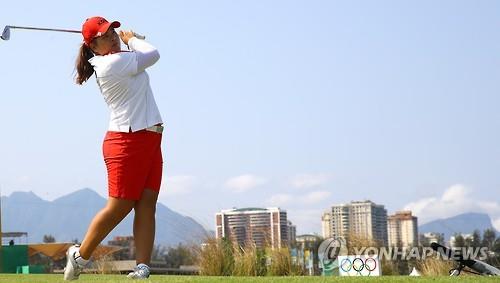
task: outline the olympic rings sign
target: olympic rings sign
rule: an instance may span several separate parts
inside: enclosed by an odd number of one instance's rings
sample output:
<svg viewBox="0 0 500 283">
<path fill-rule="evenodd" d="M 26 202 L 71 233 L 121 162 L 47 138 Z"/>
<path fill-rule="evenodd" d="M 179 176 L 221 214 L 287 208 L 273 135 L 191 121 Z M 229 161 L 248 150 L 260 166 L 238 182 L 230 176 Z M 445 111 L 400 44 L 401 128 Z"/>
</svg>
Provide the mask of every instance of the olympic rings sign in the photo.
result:
<svg viewBox="0 0 500 283">
<path fill-rule="evenodd" d="M 368 256 L 363 255 L 359 256 L 338 256 L 339 272 L 341 276 L 380 276 L 380 264 L 378 256 Z"/>
</svg>

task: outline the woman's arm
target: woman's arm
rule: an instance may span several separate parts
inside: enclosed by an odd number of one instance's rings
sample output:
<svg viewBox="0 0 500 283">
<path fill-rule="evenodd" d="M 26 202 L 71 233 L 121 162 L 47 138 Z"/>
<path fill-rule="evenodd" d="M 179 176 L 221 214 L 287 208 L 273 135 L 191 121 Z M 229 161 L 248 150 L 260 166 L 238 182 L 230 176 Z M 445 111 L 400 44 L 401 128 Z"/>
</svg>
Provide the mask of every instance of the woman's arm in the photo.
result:
<svg viewBox="0 0 500 283">
<path fill-rule="evenodd" d="M 159 52 L 155 47 L 143 40 L 133 37 L 128 41 L 130 49 L 136 52 L 137 56 L 138 66 L 138 73 L 143 71 L 154 64 L 159 60 L 160 56 Z"/>
<path fill-rule="evenodd" d="M 137 70 L 137 74 L 143 71 L 154 64 L 159 60 L 160 56 L 159 52 L 155 47 L 143 40 L 139 39 L 135 37 L 133 31 L 120 31 L 119 35 L 122 40 L 125 44 L 129 46 L 129 48 L 137 54 L 137 59 L 138 63 Z"/>
</svg>

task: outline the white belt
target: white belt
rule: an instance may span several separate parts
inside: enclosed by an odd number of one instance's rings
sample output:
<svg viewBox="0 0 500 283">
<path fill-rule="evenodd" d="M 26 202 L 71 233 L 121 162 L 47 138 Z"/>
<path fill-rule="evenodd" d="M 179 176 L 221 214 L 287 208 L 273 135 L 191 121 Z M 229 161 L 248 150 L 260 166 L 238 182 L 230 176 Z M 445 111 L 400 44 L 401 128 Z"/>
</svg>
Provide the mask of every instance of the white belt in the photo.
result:
<svg viewBox="0 0 500 283">
<path fill-rule="evenodd" d="M 161 134 L 163 131 L 164 127 L 160 125 L 155 125 L 150 127 L 149 127 L 144 130 L 154 132 Z"/>
</svg>

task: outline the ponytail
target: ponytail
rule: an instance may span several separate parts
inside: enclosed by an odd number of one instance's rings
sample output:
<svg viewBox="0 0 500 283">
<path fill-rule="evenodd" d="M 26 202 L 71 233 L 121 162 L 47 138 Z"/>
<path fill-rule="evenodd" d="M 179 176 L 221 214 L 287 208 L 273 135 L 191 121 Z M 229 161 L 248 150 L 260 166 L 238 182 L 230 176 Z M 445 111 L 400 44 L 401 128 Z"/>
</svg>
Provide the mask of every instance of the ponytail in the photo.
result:
<svg viewBox="0 0 500 283">
<path fill-rule="evenodd" d="M 88 60 L 94 56 L 94 55 L 91 49 L 84 43 L 82 43 L 82 44 L 79 51 L 78 57 L 76 61 L 76 71 L 77 73 L 75 77 L 76 81 L 76 83 L 81 85 L 85 82 L 93 75 L 94 71 L 93 67 L 89 62 Z"/>
</svg>

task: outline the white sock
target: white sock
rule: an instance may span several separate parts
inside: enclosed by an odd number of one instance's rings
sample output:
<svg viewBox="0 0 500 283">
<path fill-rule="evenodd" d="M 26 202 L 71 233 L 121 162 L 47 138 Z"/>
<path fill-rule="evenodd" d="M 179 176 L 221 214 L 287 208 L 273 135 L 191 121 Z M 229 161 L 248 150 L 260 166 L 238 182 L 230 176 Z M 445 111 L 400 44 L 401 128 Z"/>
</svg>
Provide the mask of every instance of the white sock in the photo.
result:
<svg viewBox="0 0 500 283">
<path fill-rule="evenodd" d="M 89 259 L 85 259 L 82 257 L 81 256 L 79 252 L 77 252 L 79 251 L 75 252 L 74 257 L 77 264 L 83 267 L 87 265 L 89 261 Z"/>
</svg>

